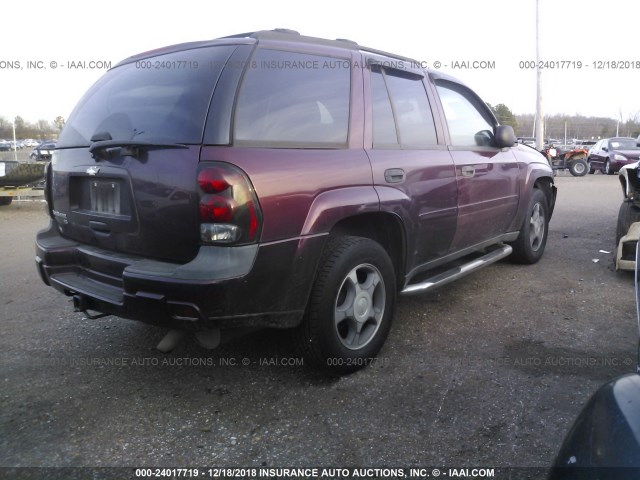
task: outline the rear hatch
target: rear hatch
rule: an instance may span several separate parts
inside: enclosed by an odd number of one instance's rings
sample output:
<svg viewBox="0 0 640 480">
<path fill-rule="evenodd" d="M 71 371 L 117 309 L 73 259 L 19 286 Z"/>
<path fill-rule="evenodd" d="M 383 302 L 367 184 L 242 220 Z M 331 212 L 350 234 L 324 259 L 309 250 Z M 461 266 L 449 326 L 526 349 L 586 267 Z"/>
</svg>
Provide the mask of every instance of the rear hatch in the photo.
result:
<svg viewBox="0 0 640 480">
<path fill-rule="evenodd" d="M 188 261 L 196 255 L 200 238 L 196 178 L 204 127 L 211 98 L 222 69 L 236 47 L 232 45 L 209 46 L 176 51 L 162 52 L 125 61 L 108 72 L 86 93 L 70 116 L 60 137 L 53 156 L 51 185 L 52 211 L 64 237 L 110 251 L 181 262 Z"/>
</svg>

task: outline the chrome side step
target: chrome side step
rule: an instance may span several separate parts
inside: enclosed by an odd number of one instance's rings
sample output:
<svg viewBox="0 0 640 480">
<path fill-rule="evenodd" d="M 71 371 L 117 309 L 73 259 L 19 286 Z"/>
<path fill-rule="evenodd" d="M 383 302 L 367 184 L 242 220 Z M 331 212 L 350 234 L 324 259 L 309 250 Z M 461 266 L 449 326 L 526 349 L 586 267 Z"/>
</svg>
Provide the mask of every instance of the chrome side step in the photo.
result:
<svg viewBox="0 0 640 480">
<path fill-rule="evenodd" d="M 488 253 L 466 264 L 456 267 L 427 279 L 417 284 L 411 284 L 407 286 L 401 291 L 401 295 L 414 295 L 423 293 L 446 284 L 454 281 L 502 259 L 511 254 L 513 250 L 511 246 L 504 245 L 499 248 Z"/>
</svg>

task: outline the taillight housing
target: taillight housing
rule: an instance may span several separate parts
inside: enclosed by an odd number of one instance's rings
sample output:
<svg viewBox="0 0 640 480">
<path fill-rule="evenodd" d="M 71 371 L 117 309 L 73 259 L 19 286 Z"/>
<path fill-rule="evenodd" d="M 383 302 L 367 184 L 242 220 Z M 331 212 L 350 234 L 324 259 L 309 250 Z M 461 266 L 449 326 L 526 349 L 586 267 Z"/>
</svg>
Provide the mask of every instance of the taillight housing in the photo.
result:
<svg viewBox="0 0 640 480">
<path fill-rule="evenodd" d="M 262 220 L 261 213 L 255 192 L 247 176 L 238 168 L 230 164 L 219 162 L 203 162 L 199 167 L 197 177 L 199 201 L 200 235 L 202 243 L 213 244 L 230 244 L 237 245 L 253 243 L 258 241 Z"/>
<path fill-rule="evenodd" d="M 49 216 L 53 219 L 55 218 L 53 212 L 54 207 L 53 206 L 52 188 L 53 188 L 52 182 L 53 180 L 53 173 L 52 160 L 46 164 L 45 169 L 45 173 L 44 194 L 47 205 Z M 55 156 L 55 152 L 53 152 L 53 156 Z"/>
</svg>

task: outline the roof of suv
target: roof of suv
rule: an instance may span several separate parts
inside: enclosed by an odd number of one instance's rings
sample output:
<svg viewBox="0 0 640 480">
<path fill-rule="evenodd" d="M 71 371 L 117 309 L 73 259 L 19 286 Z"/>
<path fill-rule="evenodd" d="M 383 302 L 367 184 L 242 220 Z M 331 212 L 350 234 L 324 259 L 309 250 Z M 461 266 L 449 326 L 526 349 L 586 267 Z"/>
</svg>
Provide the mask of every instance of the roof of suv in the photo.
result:
<svg viewBox="0 0 640 480">
<path fill-rule="evenodd" d="M 211 40 L 184 43 L 168 46 L 134 55 L 123 60 L 115 66 L 118 66 L 163 54 L 173 53 L 174 52 L 223 44 L 255 44 L 264 41 L 284 41 L 292 43 L 322 45 L 350 50 L 363 51 L 397 59 L 409 61 L 414 61 L 414 59 L 396 54 L 362 46 L 355 41 L 344 39 L 340 39 L 332 40 L 315 37 L 305 36 L 294 30 L 280 29 L 258 31 L 231 35 Z"/>
</svg>

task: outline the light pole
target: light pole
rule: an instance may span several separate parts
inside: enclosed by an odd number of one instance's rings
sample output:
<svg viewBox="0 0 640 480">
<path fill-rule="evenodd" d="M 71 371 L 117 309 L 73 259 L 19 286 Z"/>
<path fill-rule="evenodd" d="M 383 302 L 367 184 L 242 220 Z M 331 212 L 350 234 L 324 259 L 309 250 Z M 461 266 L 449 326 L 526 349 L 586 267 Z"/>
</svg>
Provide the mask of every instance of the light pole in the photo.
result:
<svg viewBox="0 0 640 480">
<path fill-rule="evenodd" d="M 15 122 L 15 117 L 13 123 L 12 121 L 13 139 L 13 145 L 14 155 L 14 159 L 17 163 L 17 143 L 16 139 Z"/>
<path fill-rule="evenodd" d="M 536 148 L 539 152 L 543 149 L 544 137 L 544 117 L 542 97 L 542 71 L 540 68 L 540 27 L 539 23 L 540 11 L 539 4 L 540 0 L 536 0 L 536 64 L 537 84 L 536 107 Z"/>
</svg>

